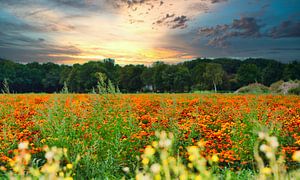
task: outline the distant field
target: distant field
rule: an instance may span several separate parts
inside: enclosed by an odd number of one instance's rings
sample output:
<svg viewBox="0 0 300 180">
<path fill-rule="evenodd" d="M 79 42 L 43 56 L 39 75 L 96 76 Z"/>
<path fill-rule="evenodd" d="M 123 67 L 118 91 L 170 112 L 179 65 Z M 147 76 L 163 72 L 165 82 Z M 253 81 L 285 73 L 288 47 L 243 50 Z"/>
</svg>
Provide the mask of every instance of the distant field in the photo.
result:
<svg viewBox="0 0 300 180">
<path fill-rule="evenodd" d="M 155 132 L 164 130 L 173 133 L 175 137 L 174 145 L 178 155 L 186 157 L 185 147 L 193 145 L 202 140 L 206 142 L 203 155 L 208 157 L 217 154 L 219 158 L 219 165 L 220 169 L 229 168 L 233 171 L 252 170 L 256 163 L 253 156 L 254 145 L 258 137 L 257 133 L 262 130 L 267 130 L 272 135 L 277 136 L 280 144 L 280 151 L 286 152 L 286 160 L 289 167 L 294 165 L 291 159 L 292 153 L 300 148 L 300 96 L 266 95 L 202 94 L 168 94 L 114 95 L 88 95 L 64 94 L 47 95 L 28 94 L 24 95 L 0 95 L 0 165 L 6 166 L 20 141 L 29 140 L 30 148 L 34 158 L 43 158 L 41 150 L 44 145 L 68 148 L 69 156 L 74 160 L 77 154 L 81 156 L 81 160 L 75 169 L 76 177 L 118 179 L 124 176 L 123 168 L 128 167 L 133 171 L 138 163 L 136 156 L 140 156 L 146 146 L 156 139 Z"/>
</svg>

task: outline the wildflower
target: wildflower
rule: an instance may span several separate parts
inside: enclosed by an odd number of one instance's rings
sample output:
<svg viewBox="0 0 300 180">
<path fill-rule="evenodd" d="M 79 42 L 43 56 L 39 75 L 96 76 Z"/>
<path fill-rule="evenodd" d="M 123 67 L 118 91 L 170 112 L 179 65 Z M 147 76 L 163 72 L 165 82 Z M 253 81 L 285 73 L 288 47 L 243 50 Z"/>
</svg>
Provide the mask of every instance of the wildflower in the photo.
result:
<svg viewBox="0 0 300 180">
<path fill-rule="evenodd" d="M 196 160 L 196 156 L 195 155 L 191 155 L 190 154 L 189 159 L 191 162 L 195 160 Z"/>
<path fill-rule="evenodd" d="M 161 180 L 161 175 L 160 174 L 156 174 L 154 177 L 154 180 Z"/>
<path fill-rule="evenodd" d="M 197 146 L 192 146 L 188 147 L 189 154 L 190 153 L 197 153 L 199 150 Z"/>
<path fill-rule="evenodd" d="M 202 180 L 201 176 L 199 175 L 198 174 L 195 178 L 195 180 Z"/>
<path fill-rule="evenodd" d="M 28 149 L 29 142 L 27 141 L 23 142 L 22 142 L 18 145 L 18 149 L 23 150 Z"/>
<path fill-rule="evenodd" d="M 271 150 L 272 149 L 268 146 L 264 144 L 263 143 L 260 147 L 260 150 L 263 152 L 270 152 Z"/>
<path fill-rule="evenodd" d="M 35 177 L 39 177 L 41 174 L 39 170 L 40 169 L 32 169 L 34 168 L 30 169 L 30 173 Z"/>
<path fill-rule="evenodd" d="M 296 161 L 300 162 L 300 151 L 296 151 L 296 153 L 295 151 L 292 157 L 294 161 Z"/>
<path fill-rule="evenodd" d="M 43 139 L 40 141 L 43 145 L 46 141 L 46 139 Z"/>
<path fill-rule="evenodd" d="M 145 153 L 146 156 L 150 156 L 154 155 L 155 151 L 156 150 L 151 147 L 152 146 L 147 146 L 144 153 Z"/>
<path fill-rule="evenodd" d="M 128 173 L 130 171 L 129 167 L 123 167 L 122 170 L 126 173 Z"/>
<path fill-rule="evenodd" d="M 273 136 L 274 137 L 270 137 L 270 141 L 269 139 L 271 147 L 273 148 L 277 148 L 279 145 L 277 138 Z"/>
<path fill-rule="evenodd" d="M 157 174 L 160 172 L 160 168 L 161 168 L 159 164 L 155 163 L 156 164 L 153 164 L 150 168 L 152 172 L 152 173 Z"/>
<path fill-rule="evenodd" d="M 157 141 L 154 141 L 153 140 L 152 145 L 155 149 L 158 145 L 158 142 Z"/>
<path fill-rule="evenodd" d="M 65 166 L 69 169 L 72 169 L 73 167 L 73 165 L 72 164 L 68 164 Z"/>
<path fill-rule="evenodd" d="M 217 155 L 213 155 L 211 159 L 213 163 L 214 161 L 215 163 L 219 161 L 219 159 Z"/>
<path fill-rule="evenodd" d="M 262 140 L 266 138 L 266 134 L 264 132 L 260 132 L 258 133 L 259 139 L 261 139 Z"/>
<path fill-rule="evenodd" d="M 181 174 L 179 177 L 180 180 L 184 180 L 188 179 L 186 174 L 184 173 L 185 174 Z"/>
<path fill-rule="evenodd" d="M 265 167 L 260 171 L 264 174 L 271 174 L 272 172 L 272 170 L 270 168 L 266 167 Z"/>
<path fill-rule="evenodd" d="M 266 152 L 266 157 L 270 159 L 272 158 L 274 154 L 271 152 Z"/>
<path fill-rule="evenodd" d="M 52 160 L 54 157 L 54 153 L 51 151 L 50 151 L 46 153 L 45 156 L 47 160 Z"/>
<path fill-rule="evenodd" d="M 147 157 L 143 159 L 142 162 L 144 165 L 147 165 L 149 162 L 150 161 L 149 158 L 147 158 Z"/>
</svg>

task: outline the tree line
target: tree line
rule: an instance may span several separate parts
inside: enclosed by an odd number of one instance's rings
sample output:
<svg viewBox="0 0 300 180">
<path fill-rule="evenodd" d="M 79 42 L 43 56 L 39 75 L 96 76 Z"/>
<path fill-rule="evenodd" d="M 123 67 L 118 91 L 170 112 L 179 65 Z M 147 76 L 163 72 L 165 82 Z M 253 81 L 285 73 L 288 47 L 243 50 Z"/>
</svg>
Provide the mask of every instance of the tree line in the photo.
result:
<svg viewBox="0 0 300 180">
<path fill-rule="evenodd" d="M 17 93 L 40 92 L 44 92 L 48 93 L 59 92 L 66 86 L 70 92 L 79 93 L 88 93 L 92 92 L 99 82 L 99 73 L 104 74 L 111 83 L 123 93 L 148 92 L 190 92 L 198 90 L 212 90 L 233 91 L 248 84 L 257 82 L 268 86 L 273 83 L 280 80 L 291 80 L 300 79 L 300 62 L 296 61 L 286 64 L 273 60 L 253 58 L 242 60 L 224 58 L 214 59 L 205 59 L 201 58 L 172 65 L 159 61 L 154 63 L 150 66 L 140 65 L 129 65 L 121 66 L 115 63 L 114 59 L 105 59 L 101 61 L 91 61 L 83 64 L 65 65 L 59 65 L 51 62 L 45 63 L 39 63 L 35 62 L 24 64 L 17 63 L 9 60 L 0 59 L 0 82 L 7 82 L 1 83 L 0 88 L 4 88 L 4 84 L 8 84 L 11 92 Z"/>
</svg>

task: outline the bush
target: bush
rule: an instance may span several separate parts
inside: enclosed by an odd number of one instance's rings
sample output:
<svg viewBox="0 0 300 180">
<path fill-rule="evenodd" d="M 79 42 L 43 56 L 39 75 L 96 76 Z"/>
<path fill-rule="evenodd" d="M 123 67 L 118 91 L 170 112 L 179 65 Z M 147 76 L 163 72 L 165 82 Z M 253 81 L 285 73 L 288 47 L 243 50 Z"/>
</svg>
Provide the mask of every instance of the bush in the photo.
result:
<svg viewBox="0 0 300 180">
<path fill-rule="evenodd" d="M 288 92 L 289 94 L 293 94 L 300 95 L 300 85 L 299 83 L 298 87 L 294 88 L 291 88 Z"/>
<path fill-rule="evenodd" d="M 270 91 L 268 87 L 263 85 L 263 84 L 258 83 L 254 83 L 252 84 L 247 85 L 249 86 L 245 86 L 240 88 L 236 91 L 234 92 L 237 93 L 252 93 L 250 94 L 255 93 L 253 94 L 260 93 L 269 93 Z"/>
<path fill-rule="evenodd" d="M 291 93 L 292 94 L 297 94 L 297 92 L 298 92 L 299 95 L 299 90 L 297 91 L 297 89 L 300 85 L 300 82 L 298 80 L 285 82 L 281 80 L 282 81 L 278 81 L 272 84 L 271 84 L 270 88 L 271 92 L 276 93 L 287 94 Z"/>
<path fill-rule="evenodd" d="M 271 92 L 276 93 L 281 93 L 281 87 L 283 83 L 286 83 L 282 80 L 275 82 L 270 85 L 270 88 Z"/>
</svg>

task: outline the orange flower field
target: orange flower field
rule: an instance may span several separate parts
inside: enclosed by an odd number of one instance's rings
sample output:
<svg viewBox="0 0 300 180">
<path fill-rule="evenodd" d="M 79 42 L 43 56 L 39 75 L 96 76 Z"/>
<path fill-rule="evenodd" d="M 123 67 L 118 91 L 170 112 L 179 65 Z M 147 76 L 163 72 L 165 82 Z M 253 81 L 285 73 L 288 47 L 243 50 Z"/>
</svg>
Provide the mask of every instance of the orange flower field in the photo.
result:
<svg viewBox="0 0 300 180">
<path fill-rule="evenodd" d="M 67 95 L 59 94 L 49 95 L 28 94 L 26 95 L 0 95 L 0 165 L 9 169 L 9 163 L 19 142 L 27 140 L 32 154 L 35 159 L 42 159 L 42 149 L 44 145 L 68 148 L 70 159 L 75 160 L 76 155 L 80 155 L 81 159 L 76 168 L 76 174 L 80 177 L 99 177 L 118 178 L 123 176 L 122 168 L 127 167 L 133 168 L 138 161 L 137 158 L 143 153 L 145 146 L 156 139 L 155 132 L 164 130 L 173 133 L 175 138 L 174 146 L 178 154 L 187 158 L 186 147 L 201 142 L 205 148 L 202 155 L 207 158 L 215 154 L 219 156 L 219 168 L 230 168 L 234 171 L 245 169 L 253 169 L 255 162 L 253 152 L 259 131 L 267 131 L 272 135 L 277 136 L 280 144 L 279 150 L 286 155 L 287 166 L 291 167 L 296 164 L 292 161 L 292 155 L 300 146 L 300 96 L 266 95 L 203 94 L 170 94 L 158 95 L 152 94 L 130 95 L 99 95 L 91 94 L 79 95 L 71 94 Z"/>
</svg>

